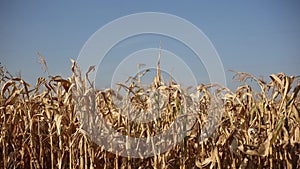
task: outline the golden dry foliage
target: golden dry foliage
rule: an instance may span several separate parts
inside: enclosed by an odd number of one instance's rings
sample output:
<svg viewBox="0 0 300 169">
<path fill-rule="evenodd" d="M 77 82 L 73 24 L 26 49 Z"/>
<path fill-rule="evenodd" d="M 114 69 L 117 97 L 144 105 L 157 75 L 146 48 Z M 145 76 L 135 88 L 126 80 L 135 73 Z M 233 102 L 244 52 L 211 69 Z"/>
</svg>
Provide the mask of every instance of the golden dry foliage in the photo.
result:
<svg viewBox="0 0 300 169">
<path fill-rule="evenodd" d="M 293 76 L 289 77 L 282 73 L 271 75 L 268 82 L 254 77 L 250 74 L 237 72 L 235 78 L 244 83 L 234 91 L 214 84 L 200 85 L 189 96 L 184 96 L 185 90 L 175 84 L 166 85 L 162 83 L 160 77 L 156 77 L 153 84 L 146 89 L 141 87 L 133 80 L 129 85 L 119 84 L 121 90 L 125 90 L 125 94 L 121 95 L 116 91 L 108 89 L 102 91 L 94 90 L 93 85 L 88 79 L 88 72 L 83 78 L 77 64 L 72 60 L 72 69 L 73 75 L 67 79 L 58 76 L 46 78 L 40 77 L 36 84 L 33 88 L 21 78 L 9 78 L 5 75 L 1 78 L 0 119 L 1 132 L 0 139 L 0 168 L 130 168 L 300 168 L 300 105 L 299 92 L 300 86 L 299 79 Z M 109 152 L 91 141 L 86 129 L 99 125 L 92 113 L 83 113 L 96 111 L 104 117 L 113 128 L 124 134 L 136 137 L 149 137 L 167 130 L 173 121 L 180 116 L 183 109 L 183 103 L 188 101 L 183 98 L 190 98 L 193 102 L 197 116 L 196 123 L 190 131 L 186 133 L 185 139 L 167 152 L 148 158 L 126 158 Z M 208 106 L 212 99 L 213 95 L 221 95 L 225 110 L 211 137 L 199 140 L 201 132 L 209 120 L 210 112 Z M 158 109 L 160 104 L 165 104 L 160 116 L 157 120 L 144 124 L 130 121 L 118 112 L 125 111 L 129 113 L 135 111 L 144 112 L 150 109 Z M 249 79 L 258 84 L 260 90 L 256 91 L 247 83 Z M 157 97 L 167 97 L 168 103 L 159 103 Z M 82 126 L 78 117 L 88 121 L 88 126 Z M 116 106 L 113 97 L 117 98 L 124 105 Z M 154 102 L 149 102 L 151 96 Z M 72 94 L 78 96 L 82 97 L 72 97 Z M 90 71 L 95 67 L 91 67 Z"/>
</svg>

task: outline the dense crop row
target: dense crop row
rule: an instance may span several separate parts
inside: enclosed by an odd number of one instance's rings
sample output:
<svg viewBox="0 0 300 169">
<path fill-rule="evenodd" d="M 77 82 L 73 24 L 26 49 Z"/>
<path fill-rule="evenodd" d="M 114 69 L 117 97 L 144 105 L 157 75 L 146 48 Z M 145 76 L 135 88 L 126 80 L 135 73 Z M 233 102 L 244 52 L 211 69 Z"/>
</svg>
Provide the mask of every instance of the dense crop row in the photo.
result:
<svg viewBox="0 0 300 169">
<path fill-rule="evenodd" d="M 157 74 L 153 82 L 146 87 L 142 87 L 137 79 L 133 79 L 127 84 L 119 84 L 121 92 L 110 89 L 103 90 L 95 90 L 88 78 L 88 73 L 83 76 L 73 60 L 72 65 L 72 76 L 66 79 L 60 77 L 38 78 L 36 85 L 31 86 L 22 79 L 11 77 L 2 66 L 1 68 L 0 124 L 1 128 L 0 143 L 0 168 L 198 168 L 300 168 L 300 102 L 299 93 L 300 85 L 298 77 L 289 77 L 282 73 L 270 75 L 268 82 L 258 79 L 247 73 L 236 73 L 235 78 L 243 83 L 234 91 L 218 85 L 210 84 L 197 86 L 189 92 L 173 82 L 163 84 L 158 63 Z M 175 119 L 184 116 L 184 110 L 192 111 L 195 122 L 190 130 L 186 131 L 183 139 L 164 153 L 155 152 L 153 157 L 142 158 L 144 154 L 140 154 L 140 158 L 126 157 L 119 155 L 130 150 L 126 141 L 120 142 L 119 149 L 124 152 L 111 153 L 93 141 L 105 136 L 106 129 L 111 127 L 122 134 L 138 138 L 146 138 L 154 136 L 167 130 Z M 122 113 L 128 114 L 136 112 L 143 113 L 155 110 L 157 116 L 156 120 L 143 123 L 128 120 Z M 210 106 L 215 96 L 221 99 L 222 114 L 216 124 L 210 124 L 214 110 Z M 210 137 L 199 139 L 207 125 L 214 125 L 215 129 Z M 246 82 L 256 83 L 260 88 L 256 91 Z M 105 126 L 97 116 L 103 117 L 109 126 Z M 102 129 L 99 135 L 95 135 L 94 129 Z M 163 146 L 171 140 L 163 140 L 159 143 Z M 106 140 L 108 144 L 113 140 Z M 135 119 L 139 117 L 131 117 Z"/>
</svg>

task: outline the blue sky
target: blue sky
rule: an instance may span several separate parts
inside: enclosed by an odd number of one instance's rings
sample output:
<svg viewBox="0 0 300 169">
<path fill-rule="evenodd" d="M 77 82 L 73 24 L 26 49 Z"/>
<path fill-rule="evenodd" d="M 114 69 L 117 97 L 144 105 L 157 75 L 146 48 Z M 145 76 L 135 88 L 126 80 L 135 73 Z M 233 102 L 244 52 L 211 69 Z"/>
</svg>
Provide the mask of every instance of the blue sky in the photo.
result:
<svg viewBox="0 0 300 169">
<path fill-rule="evenodd" d="M 156 1 L 147 2 L 133 1 L 109 1 L 112 3 L 106 3 L 98 1 L 33 1 L 12 1 L 0 1 L 0 62 L 7 67 L 10 72 L 14 74 L 20 71 L 24 79 L 32 83 L 40 76 L 46 76 L 38 62 L 37 51 L 45 56 L 49 69 L 50 74 L 55 75 L 60 74 L 65 77 L 71 74 L 70 69 L 70 58 L 76 59 L 82 47 L 91 35 L 104 25 L 120 17 L 139 12 L 160 12 L 172 14 L 188 20 L 202 30 L 214 45 L 223 63 L 229 84 L 233 74 L 227 71 L 230 69 L 252 73 L 257 76 L 267 76 L 273 73 L 284 72 L 289 75 L 300 75 L 300 54 L 300 1 L 259 0 L 243 1 L 219 1 L 214 3 L 209 1 L 190 1 L 186 2 Z M 142 42 L 149 42 L 148 47 L 158 47 L 160 37 L 150 37 L 145 36 Z M 165 39 L 163 43 L 163 48 L 176 51 L 176 43 Z M 193 69 L 200 67 L 198 71 L 205 71 L 200 63 L 196 64 L 192 61 L 189 66 Z M 185 56 L 188 63 L 190 56 Z M 107 63 L 114 62 L 108 59 Z"/>
</svg>

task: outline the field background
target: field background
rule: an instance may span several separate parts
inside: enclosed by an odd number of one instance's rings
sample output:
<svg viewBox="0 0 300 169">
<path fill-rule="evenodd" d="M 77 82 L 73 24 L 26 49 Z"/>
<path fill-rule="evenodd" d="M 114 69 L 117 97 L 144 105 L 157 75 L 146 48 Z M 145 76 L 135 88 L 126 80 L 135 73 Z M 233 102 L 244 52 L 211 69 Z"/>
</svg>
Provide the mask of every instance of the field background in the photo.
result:
<svg viewBox="0 0 300 169">
<path fill-rule="evenodd" d="M 146 1 L 123 1 L 107 2 L 99 1 L 89 2 L 80 0 L 64 1 L 9 0 L 0 2 L 0 168 L 69 168 L 171 168 L 300 168 L 300 99 L 299 94 L 300 56 L 300 0 L 283 0 L 219 1 L 162 1 L 158 0 Z M 206 65 L 199 57 L 211 57 L 205 54 L 197 55 L 187 43 L 162 34 L 141 34 L 121 39 L 106 54 L 99 66 L 99 70 L 88 69 L 89 63 L 80 69 L 76 64 L 81 65 L 80 56 L 85 45 L 96 31 L 122 17 L 145 12 L 155 12 L 169 14 L 185 19 L 201 31 L 212 44 L 219 56 L 222 66 Z M 147 142 L 154 147 L 167 147 L 172 140 L 178 143 L 165 152 L 155 151 L 153 157 L 143 158 L 150 150 L 135 154 L 138 158 L 120 156 L 135 148 L 126 140 L 120 140 L 120 145 L 113 145 L 121 151 L 113 154 L 95 142 L 102 140 L 101 145 L 113 143 L 112 138 L 106 138 L 108 131 L 112 128 L 126 136 L 130 136 L 139 139 L 149 138 L 165 132 L 179 119 L 187 117 L 186 110 L 192 112 L 195 123 L 190 130 L 183 130 L 188 127 L 184 119 L 175 134 L 182 126 L 184 139 L 170 138 L 157 143 Z M 145 19 L 137 23 L 118 27 L 99 40 L 99 46 L 94 44 L 99 49 L 121 31 L 139 27 L 151 23 Z M 210 84 L 208 66 L 223 67 L 227 85 Z M 147 112 L 154 112 L 157 118 L 146 123 L 130 120 L 143 116 Z M 192 32 L 167 23 L 167 30 L 175 30 L 196 40 Z M 161 65 L 157 64 L 157 54 L 160 40 L 162 52 Z M 111 79 L 118 76 L 129 80 L 119 80 L 115 88 Z M 186 74 L 183 63 L 190 69 L 195 78 Z M 224 110 L 213 109 L 210 105 L 214 105 L 216 96 L 220 101 L 216 107 Z M 163 27 L 159 17 L 152 25 Z M 182 60 L 181 64 L 175 64 L 175 56 Z M 197 80 L 191 87 L 187 89 L 190 80 Z M 134 72 L 126 73 L 127 67 L 134 68 Z M 97 75 L 95 82 L 91 78 L 96 71 Z M 206 134 L 210 137 L 202 137 L 201 133 Z M 100 117 L 109 125 L 104 125 Z M 93 54 L 102 54 L 102 50 Z M 86 57 L 81 60 L 90 61 Z M 144 73 L 150 67 L 150 72 Z M 126 113 L 132 119 L 126 118 Z"/>
</svg>

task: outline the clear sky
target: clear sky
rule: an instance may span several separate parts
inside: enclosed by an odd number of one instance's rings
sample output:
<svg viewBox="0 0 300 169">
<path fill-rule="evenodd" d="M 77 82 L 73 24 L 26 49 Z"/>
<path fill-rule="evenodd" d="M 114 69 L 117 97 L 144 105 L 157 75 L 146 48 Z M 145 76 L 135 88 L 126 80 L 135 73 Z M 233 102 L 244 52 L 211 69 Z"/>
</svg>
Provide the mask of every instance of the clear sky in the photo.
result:
<svg viewBox="0 0 300 169">
<path fill-rule="evenodd" d="M 79 1 L 75 0 L 63 1 L 29 1 L 1 0 L 0 5 L 0 62 L 13 74 L 20 72 L 25 80 L 33 82 L 41 75 L 46 76 L 38 63 L 39 59 L 36 53 L 39 52 L 44 55 L 51 75 L 60 74 L 65 77 L 71 74 L 70 67 L 70 58 L 76 59 L 81 49 L 90 36 L 101 27 L 119 17 L 139 12 L 160 12 L 173 14 L 190 21 L 205 33 L 216 49 L 223 63 L 229 83 L 233 74 L 227 71 L 230 69 L 252 73 L 257 76 L 267 76 L 274 73 L 283 72 L 289 75 L 300 75 L 300 1 L 294 0 L 289 1 L 279 0 L 219 1 L 214 3 L 209 1 L 186 1 L 181 3 L 170 1 L 110 1 L 105 3 L 98 1 Z M 150 37 L 148 41 L 146 36 L 142 42 L 149 43 L 148 47 L 158 47 L 160 37 Z M 177 48 L 168 43 L 167 38 L 163 42 L 163 47 L 175 52 Z M 190 63 L 191 70 L 202 65 Z"/>
</svg>

